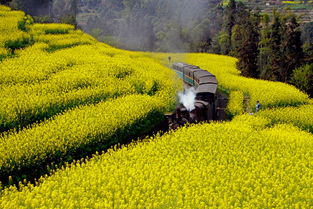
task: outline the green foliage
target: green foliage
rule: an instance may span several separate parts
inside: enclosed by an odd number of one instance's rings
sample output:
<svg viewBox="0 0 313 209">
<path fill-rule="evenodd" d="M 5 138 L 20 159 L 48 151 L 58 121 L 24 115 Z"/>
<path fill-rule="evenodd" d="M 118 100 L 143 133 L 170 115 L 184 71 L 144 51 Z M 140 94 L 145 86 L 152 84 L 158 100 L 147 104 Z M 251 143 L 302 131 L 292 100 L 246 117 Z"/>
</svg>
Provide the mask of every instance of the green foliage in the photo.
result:
<svg viewBox="0 0 313 209">
<path fill-rule="evenodd" d="M 307 64 L 295 70 L 294 71 L 293 73 L 291 82 L 298 88 L 306 92 L 312 97 L 313 97 L 313 64 Z"/>
<path fill-rule="evenodd" d="M 279 77 L 279 72 L 281 68 L 282 56 L 281 50 L 282 34 L 282 27 L 281 18 L 278 14 L 274 12 L 274 16 L 272 22 L 270 30 L 271 31 L 270 40 L 271 57 L 270 58 L 269 63 L 272 68 L 273 80 L 280 80 Z"/>
<path fill-rule="evenodd" d="M 213 40 L 213 52 L 218 52 L 223 54 L 238 57 L 237 67 L 241 70 L 243 76 L 259 78 L 277 81 L 289 82 L 293 70 L 301 65 L 303 54 L 301 39 L 301 31 L 296 16 L 289 12 L 285 14 L 281 14 L 274 9 L 272 18 L 266 14 L 262 17 L 257 13 L 253 13 L 247 9 L 243 3 L 232 0 L 225 7 L 224 14 L 224 25 L 223 29 L 219 34 L 217 39 Z M 310 63 L 310 55 L 312 54 L 311 47 L 306 47 L 306 61 Z M 308 24 L 307 31 L 309 34 L 310 28 Z"/>
<path fill-rule="evenodd" d="M 311 43 L 306 43 L 303 45 L 304 59 L 305 63 L 313 63 L 313 43 L 309 44 Z"/>
<path fill-rule="evenodd" d="M 218 44 L 220 49 L 220 53 L 223 54 L 228 54 L 228 52 L 229 52 L 231 48 L 229 47 L 231 47 L 229 43 L 230 43 L 230 38 L 228 34 L 224 32 L 220 32 L 220 34 L 218 36 Z"/>
<path fill-rule="evenodd" d="M 27 31 L 29 30 L 29 26 L 33 24 L 34 22 L 33 18 L 30 16 L 28 15 L 24 17 L 23 20 L 19 21 L 18 24 L 18 29 L 19 29 L 23 31 Z"/>
<path fill-rule="evenodd" d="M 51 27 L 51 29 L 47 29 L 45 30 L 45 34 L 68 34 L 69 30 L 68 29 L 56 28 L 52 29 Z"/>
<path fill-rule="evenodd" d="M 242 75 L 246 76 L 247 77 L 252 77 L 256 78 L 257 76 L 257 69 L 258 71 L 257 61 L 259 50 L 258 52 L 259 32 L 259 19 L 258 15 L 252 14 L 250 14 L 250 15 L 242 26 L 243 29 L 241 34 L 242 44 L 238 46 L 238 56 L 239 60 L 237 64 L 238 69 L 241 71 Z"/>
<path fill-rule="evenodd" d="M 228 4 L 225 9 L 225 14 L 224 12 L 225 17 L 226 21 L 225 19 L 224 25 L 225 31 L 229 36 L 230 38 L 232 35 L 232 30 L 234 26 L 236 23 L 236 1 L 234 0 L 230 0 Z"/>
<path fill-rule="evenodd" d="M 241 26 L 237 24 L 235 25 L 234 26 L 232 30 L 231 43 L 231 50 L 230 55 L 233 56 L 238 57 L 238 51 L 240 47 L 243 43 L 241 42 L 243 42 L 242 37 L 242 32 L 243 28 L 241 27 L 239 27 Z"/>
<path fill-rule="evenodd" d="M 284 58 L 282 61 L 282 63 L 280 71 L 280 77 L 281 81 L 288 82 L 290 81 L 290 78 L 293 70 L 301 65 L 303 54 L 301 39 L 301 34 L 300 27 L 297 21 L 295 16 L 292 16 L 287 19 L 286 24 L 284 24 L 283 31 L 283 36 L 281 48 L 282 48 L 282 53 Z"/>
<path fill-rule="evenodd" d="M 33 38 L 29 36 L 24 36 L 15 40 L 7 40 L 4 45 L 5 48 L 9 49 L 13 52 L 17 49 L 19 49 L 24 48 L 33 44 L 34 42 Z"/>
<path fill-rule="evenodd" d="M 272 56 L 271 49 L 271 34 L 270 23 L 270 19 L 269 15 L 264 15 L 262 16 L 261 21 L 262 28 L 260 32 L 259 50 L 258 61 L 258 70 L 259 76 L 261 79 L 270 80 L 275 80 L 270 64 L 271 54 Z"/>
</svg>

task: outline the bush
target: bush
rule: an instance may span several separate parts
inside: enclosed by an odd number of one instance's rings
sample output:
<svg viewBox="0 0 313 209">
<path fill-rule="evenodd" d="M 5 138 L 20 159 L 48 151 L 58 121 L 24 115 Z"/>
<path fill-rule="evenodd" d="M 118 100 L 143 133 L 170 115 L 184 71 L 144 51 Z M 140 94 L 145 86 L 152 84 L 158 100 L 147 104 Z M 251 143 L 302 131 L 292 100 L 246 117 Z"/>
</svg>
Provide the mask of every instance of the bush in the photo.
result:
<svg viewBox="0 0 313 209">
<path fill-rule="evenodd" d="M 18 29 L 22 30 L 23 31 L 27 31 L 29 30 L 28 26 L 32 24 L 33 24 L 34 21 L 31 16 L 27 15 L 29 16 L 25 16 L 22 21 L 21 19 L 18 23 Z"/>
<path fill-rule="evenodd" d="M 4 47 L 13 51 L 14 53 L 14 50 L 24 48 L 28 46 L 33 44 L 34 42 L 33 38 L 29 36 L 24 36 L 15 40 L 7 40 L 4 45 Z"/>
<path fill-rule="evenodd" d="M 313 63 L 302 66 L 294 71 L 292 76 L 292 80 L 291 82 L 298 88 L 306 92 L 312 97 L 313 95 Z"/>
</svg>

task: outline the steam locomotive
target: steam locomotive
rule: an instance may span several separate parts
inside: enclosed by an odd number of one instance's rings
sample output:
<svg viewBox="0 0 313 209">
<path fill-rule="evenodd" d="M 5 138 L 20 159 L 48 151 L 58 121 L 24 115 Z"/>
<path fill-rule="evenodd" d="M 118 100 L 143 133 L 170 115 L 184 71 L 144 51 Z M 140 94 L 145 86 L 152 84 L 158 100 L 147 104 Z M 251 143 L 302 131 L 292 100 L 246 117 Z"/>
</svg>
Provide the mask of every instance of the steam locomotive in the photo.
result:
<svg viewBox="0 0 313 209">
<path fill-rule="evenodd" d="M 194 87 L 196 95 L 194 103 L 195 109 L 189 111 L 182 104 L 177 107 L 175 111 L 171 114 L 167 115 L 169 127 L 170 129 L 174 129 L 187 123 L 195 123 L 205 121 L 215 120 L 217 111 L 216 110 L 216 99 L 217 87 L 218 83 L 216 77 L 208 71 L 203 70 L 196 66 L 183 63 L 173 63 L 172 68 L 184 82 L 188 87 Z"/>
</svg>

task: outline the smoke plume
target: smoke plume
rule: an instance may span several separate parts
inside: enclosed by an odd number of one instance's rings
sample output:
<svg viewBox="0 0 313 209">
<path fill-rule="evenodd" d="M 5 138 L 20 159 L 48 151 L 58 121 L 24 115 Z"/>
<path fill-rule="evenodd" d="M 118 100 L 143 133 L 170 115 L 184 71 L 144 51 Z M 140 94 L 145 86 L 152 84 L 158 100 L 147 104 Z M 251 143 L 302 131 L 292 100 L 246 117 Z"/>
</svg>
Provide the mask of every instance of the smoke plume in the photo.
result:
<svg viewBox="0 0 313 209">
<path fill-rule="evenodd" d="M 187 90 L 186 88 L 184 92 L 182 92 L 178 93 L 180 103 L 184 105 L 189 112 L 195 109 L 195 103 L 196 93 L 194 88 L 193 87 L 188 89 Z"/>
<path fill-rule="evenodd" d="M 86 31 L 90 33 L 100 40 L 118 47 L 134 50 L 174 52 L 183 52 L 195 50 L 197 45 L 202 41 L 207 39 L 211 29 L 216 22 L 216 18 L 212 11 L 221 0 L 132 0 L 93 0 L 89 1 L 85 0 L 80 0 L 79 15 L 78 20 L 84 19 L 86 21 L 78 21 L 79 26 Z M 87 2 L 94 2 L 92 4 Z"/>
</svg>

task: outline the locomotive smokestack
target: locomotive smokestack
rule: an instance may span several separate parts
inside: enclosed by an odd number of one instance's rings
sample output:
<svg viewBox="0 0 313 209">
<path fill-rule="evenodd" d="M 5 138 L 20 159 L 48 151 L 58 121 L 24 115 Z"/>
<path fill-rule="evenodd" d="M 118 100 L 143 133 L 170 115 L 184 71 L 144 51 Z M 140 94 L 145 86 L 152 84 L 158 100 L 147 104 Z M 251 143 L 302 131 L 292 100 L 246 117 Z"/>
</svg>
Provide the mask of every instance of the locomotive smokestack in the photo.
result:
<svg viewBox="0 0 313 209">
<path fill-rule="evenodd" d="M 182 92 L 178 93 L 180 103 L 184 105 L 189 112 L 195 109 L 195 103 L 196 93 L 194 88 L 193 87 L 188 89 L 187 90 L 186 88 L 184 92 Z"/>
</svg>

